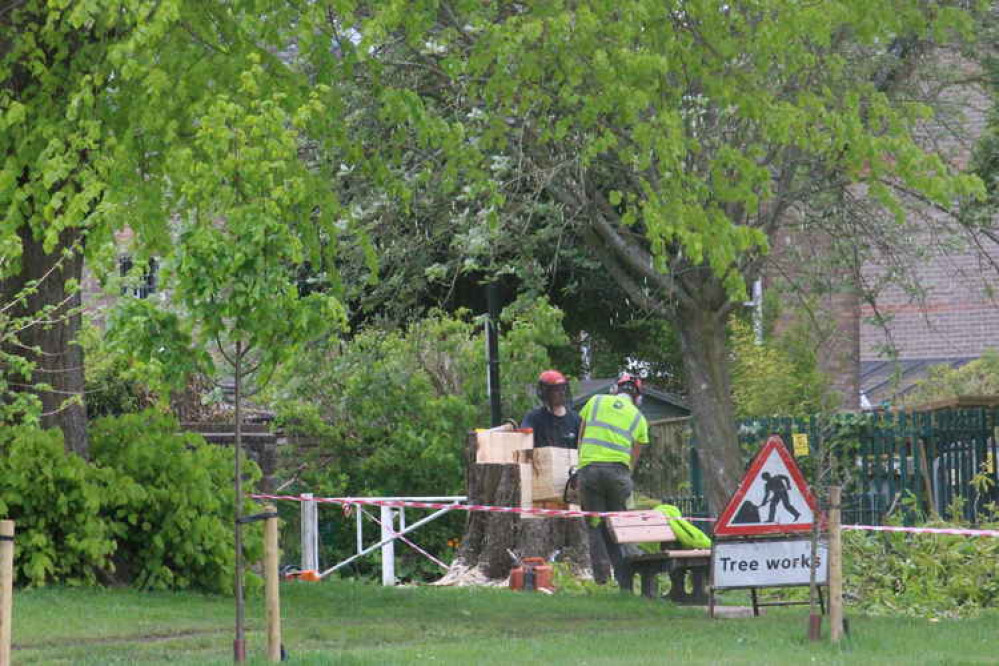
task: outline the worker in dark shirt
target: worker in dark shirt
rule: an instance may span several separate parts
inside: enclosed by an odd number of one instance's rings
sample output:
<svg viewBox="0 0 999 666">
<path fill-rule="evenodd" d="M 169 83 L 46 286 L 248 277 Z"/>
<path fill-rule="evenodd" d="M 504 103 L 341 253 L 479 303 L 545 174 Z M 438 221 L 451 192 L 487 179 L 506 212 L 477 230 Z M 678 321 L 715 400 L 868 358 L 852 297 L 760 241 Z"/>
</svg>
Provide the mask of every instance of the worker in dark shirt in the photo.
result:
<svg viewBox="0 0 999 666">
<path fill-rule="evenodd" d="M 537 393 L 542 406 L 528 413 L 523 419 L 521 427 L 533 429 L 535 448 L 549 447 L 576 448 L 580 422 L 580 416 L 572 410 L 568 382 L 564 375 L 555 370 L 546 370 L 540 374 L 537 389 Z"/>
</svg>

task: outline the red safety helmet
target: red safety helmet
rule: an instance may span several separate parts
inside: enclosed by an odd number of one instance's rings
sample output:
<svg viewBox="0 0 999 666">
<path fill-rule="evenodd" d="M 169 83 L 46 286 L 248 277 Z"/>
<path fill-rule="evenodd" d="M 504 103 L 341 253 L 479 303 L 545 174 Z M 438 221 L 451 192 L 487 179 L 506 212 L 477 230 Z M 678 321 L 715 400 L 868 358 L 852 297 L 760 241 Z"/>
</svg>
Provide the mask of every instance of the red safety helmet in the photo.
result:
<svg viewBox="0 0 999 666">
<path fill-rule="evenodd" d="M 643 389 L 643 385 L 641 379 L 624 371 L 619 375 L 613 388 L 613 392 L 616 393 L 623 391 L 630 394 L 637 399 L 641 396 Z"/>
<path fill-rule="evenodd" d="M 569 383 L 563 374 L 556 370 L 551 369 L 543 372 L 539 375 L 539 385 L 563 385 Z"/>
<path fill-rule="evenodd" d="M 546 391 L 561 387 L 565 391 L 566 397 L 566 402 L 568 402 L 568 381 L 564 375 L 557 370 L 551 369 L 543 372 L 539 375 L 537 387 L 537 394 L 538 398 L 542 403 L 547 404 L 545 396 Z"/>
</svg>

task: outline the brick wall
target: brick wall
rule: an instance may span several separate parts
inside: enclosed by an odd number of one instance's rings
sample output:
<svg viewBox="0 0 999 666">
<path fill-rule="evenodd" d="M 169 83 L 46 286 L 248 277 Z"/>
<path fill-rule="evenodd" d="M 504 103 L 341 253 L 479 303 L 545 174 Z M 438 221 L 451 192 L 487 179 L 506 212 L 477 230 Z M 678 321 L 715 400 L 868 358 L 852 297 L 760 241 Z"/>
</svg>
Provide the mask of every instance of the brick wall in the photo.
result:
<svg viewBox="0 0 999 666">
<path fill-rule="evenodd" d="M 818 331 L 820 366 L 830 377 L 844 408 L 857 408 L 860 361 L 884 360 L 881 347 L 890 342 L 904 360 L 976 357 L 989 348 L 999 348 L 999 272 L 982 253 L 983 249 L 999 267 L 999 247 L 975 247 L 969 242 L 952 217 L 922 202 L 907 201 L 910 248 L 891 248 L 909 262 L 909 272 L 920 289 L 916 296 L 896 286 L 882 287 L 875 297 L 878 312 L 889 320 L 884 328 L 870 323 L 875 308 L 864 304 L 850 286 L 854 282 L 849 274 L 821 276 L 823 297 L 817 302 L 813 320 Z M 915 134 L 922 144 L 957 169 L 967 168 L 977 140 L 984 130 L 992 102 L 978 82 L 978 67 L 955 51 L 940 50 L 924 62 L 916 86 L 921 97 L 937 96 L 937 116 L 919 125 Z M 818 233 L 789 233 L 774 241 L 772 275 L 793 279 L 798 276 L 794 263 L 820 265 L 830 243 Z M 877 283 L 885 266 L 900 257 L 883 257 L 862 267 L 860 280 L 866 287 Z M 939 80 L 949 80 L 957 83 L 943 86 Z M 787 320 L 778 326 L 778 331 L 790 324 Z M 861 187 L 853 193 L 863 198 Z"/>
<path fill-rule="evenodd" d="M 887 331 L 902 360 L 977 356 L 989 348 L 999 348 L 999 303 L 994 294 L 999 293 L 999 273 L 983 252 L 999 267 L 999 249 L 993 243 L 979 248 L 965 239 L 952 218 L 934 208 L 909 202 L 910 221 L 922 228 L 919 240 L 928 255 L 915 264 L 913 272 L 923 293 L 915 296 L 895 287 L 888 287 L 876 297 L 877 310 L 888 318 Z M 924 145 L 942 156 L 954 169 L 968 168 L 975 144 L 984 131 L 992 101 L 978 82 L 979 70 L 976 64 L 953 51 L 938 51 L 925 66 L 930 81 L 940 72 L 956 83 L 940 88 L 937 114 L 933 120 L 920 126 L 917 134 Z M 885 328 L 871 325 L 867 320 L 875 313 L 873 307 L 866 305 L 861 308 L 860 361 L 883 359 L 878 350 L 888 339 Z M 881 270 L 873 265 L 864 268 L 865 278 L 871 282 Z M 926 93 L 931 93 L 933 84 L 924 82 L 919 85 Z"/>
<path fill-rule="evenodd" d="M 988 348 L 999 348 L 999 306 L 993 294 L 999 293 L 999 273 L 974 251 L 969 250 L 935 257 L 914 269 L 924 294 L 913 296 L 896 287 L 890 287 L 877 297 L 877 311 L 889 318 L 887 330 L 901 359 L 960 358 L 979 355 Z M 884 328 L 872 325 L 868 320 L 874 315 L 874 308 L 865 304 L 861 309 L 861 361 L 880 359 L 877 347 L 887 342 Z M 999 252 L 992 250 L 993 258 L 999 263 Z"/>
</svg>

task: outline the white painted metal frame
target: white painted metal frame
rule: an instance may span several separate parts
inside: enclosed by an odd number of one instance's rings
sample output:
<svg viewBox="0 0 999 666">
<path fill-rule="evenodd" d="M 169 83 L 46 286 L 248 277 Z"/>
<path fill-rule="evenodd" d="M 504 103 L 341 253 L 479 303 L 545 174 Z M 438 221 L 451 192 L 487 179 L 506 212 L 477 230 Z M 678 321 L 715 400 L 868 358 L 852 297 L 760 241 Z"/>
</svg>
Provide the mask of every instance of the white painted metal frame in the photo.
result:
<svg viewBox="0 0 999 666">
<path fill-rule="evenodd" d="M 303 493 L 301 505 L 301 569 L 305 571 L 310 570 L 319 571 L 318 548 L 318 504 L 313 500 L 313 493 Z"/>
<path fill-rule="evenodd" d="M 467 500 L 467 496 L 442 496 L 438 497 L 376 497 L 363 499 L 386 501 L 451 502 L 450 506 L 440 509 L 408 526 L 405 515 L 405 507 L 380 506 L 381 537 L 377 543 L 365 548 L 363 544 L 363 516 L 360 510 L 355 510 L 356 528 L 356 553 L 321 573 L 320 577 L 325 577 L 352 562 L 380 548 L 382 556 L 382 584 L 388 586 L 395 585 L 395 540 L 449 512 Z M 301 533 L 302 549 L 302 569 L 319 570 L 318 553 L 318 503 L 312 500 L 312 493 L 303 493 Z"/>
</svg>

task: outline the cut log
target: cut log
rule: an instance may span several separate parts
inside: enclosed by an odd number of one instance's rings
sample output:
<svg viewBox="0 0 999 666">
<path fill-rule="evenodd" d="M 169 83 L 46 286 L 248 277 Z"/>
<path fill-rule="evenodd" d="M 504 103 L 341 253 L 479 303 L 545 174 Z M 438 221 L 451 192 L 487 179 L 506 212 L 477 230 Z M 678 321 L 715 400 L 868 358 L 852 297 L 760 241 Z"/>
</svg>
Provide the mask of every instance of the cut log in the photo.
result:
<svg viewBox="0 0 999 666">
<path fill-rule="evenodd" d="M 570 471 L 578 465 L 578 455 L 577 450 L 551 447 L 547 447 L 532 450 L 532 499 L 537 507 L 538 501 L 562 501 Z"/>
<path fill-rule="evenodd" d="M 533 448 L 533 433 L 529 430 L 517 430 L 508 425 L 504 425 L 493 429 L 477 431 L 475 435 L 476 447 L 475 463 L 482 464 L 511 464 L 517 462 L 517 451 Z"/>
</svg>

